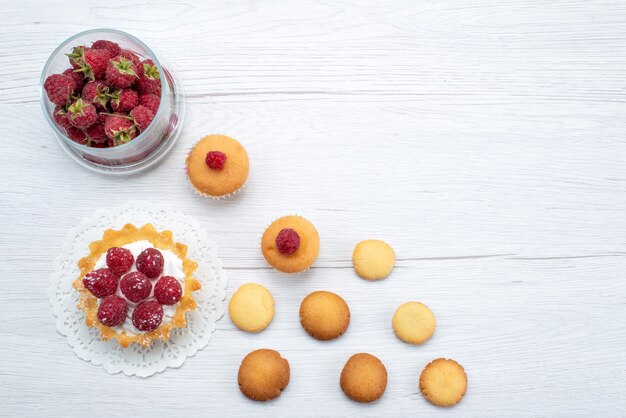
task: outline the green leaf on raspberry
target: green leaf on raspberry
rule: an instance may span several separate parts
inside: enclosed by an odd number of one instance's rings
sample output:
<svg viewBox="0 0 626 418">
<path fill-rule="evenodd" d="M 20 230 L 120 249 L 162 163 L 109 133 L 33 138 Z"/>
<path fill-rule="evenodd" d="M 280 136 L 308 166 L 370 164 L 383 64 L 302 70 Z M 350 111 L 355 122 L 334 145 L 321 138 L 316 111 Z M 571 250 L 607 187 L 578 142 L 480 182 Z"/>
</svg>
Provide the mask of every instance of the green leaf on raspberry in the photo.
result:
<svg viewBox="0 0 626 418">
<path fill-rule="evenodd" d="M 113 64 L 116 69 L 122 74 L 137 76 L 137 75 L 133 68 L 133 62 L 128 60 L 123 57 L 121 57 L 118 61 L 114 61 Z"/>
<path fill-rule="evenodd" d="M 145 77 L 151 80 L 153 80 L 160 79 L 160 75 L 156 66 L 157 65 L 152 65 L 152 66 L 146 63 L 143 64 L 144 69 L 144 73 Z"/>
<path fill-rule="evenodd" d="M 76 101 L 71 104 L 68 108 L 69 112 L 75 115 L 82 114 L 83 110 L 86 106 L 82 99 L 77 99 Z"/>
</svg>

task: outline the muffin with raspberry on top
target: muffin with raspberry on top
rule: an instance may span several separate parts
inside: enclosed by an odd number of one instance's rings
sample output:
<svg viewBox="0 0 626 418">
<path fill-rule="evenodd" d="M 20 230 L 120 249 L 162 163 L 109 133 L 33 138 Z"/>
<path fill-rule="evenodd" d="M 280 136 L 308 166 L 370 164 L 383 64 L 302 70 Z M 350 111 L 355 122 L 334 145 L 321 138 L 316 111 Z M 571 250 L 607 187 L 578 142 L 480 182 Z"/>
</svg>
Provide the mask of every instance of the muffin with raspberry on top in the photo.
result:
<svg viewBox="0 0 626 418">
<path fill-rule="evenodd" d="M 316 259 L 319 253 L 320 237 L 314 225 L 304 218 L 300 216 L 286 216 L 278 219 L 271 224 L 265 231 L 262 237 L 261 244 L 262 253 L 267 262 L 273 267 L 281 272 L 292 273 L 297 273 L 307 270 L 313 263 Z"/>
<path fill-rule="evenodd" d="M 236 140 L 225 135 L 208 135 L 197 142 L 188 155 L 186 162 L 187 175 L 193 187 L 199 194 L 213 198 L 222 198 L 227 197 L 242 188 L 247 179 L 249 171 L 249 164 L 248 155 L 244 147 Z"/>
</svg>

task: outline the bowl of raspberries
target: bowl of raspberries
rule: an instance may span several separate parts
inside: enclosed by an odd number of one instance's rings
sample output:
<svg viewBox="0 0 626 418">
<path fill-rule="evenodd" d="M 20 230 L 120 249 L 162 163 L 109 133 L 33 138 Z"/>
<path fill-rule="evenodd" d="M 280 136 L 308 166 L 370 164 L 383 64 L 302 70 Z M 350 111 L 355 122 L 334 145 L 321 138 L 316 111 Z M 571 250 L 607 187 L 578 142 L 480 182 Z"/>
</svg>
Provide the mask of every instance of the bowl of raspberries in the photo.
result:
<svg viewBox="0 0 626 418">
<path fill-rule="evenodd" d="M 41 76 L 40 96 L 42 108 L 56 138 L 69 155 L 84 166 L 96 171 L 112 174 L 128 174 L 137 172 L 154 164 L 170 150 L 179 136 L 184 115 L 184 104 L 182 86 L 171 72 L 142 41 L 127 33 L 112 29 L 96 29 L 79 33 L 69 38 L 56 49 L 47 61 Z"/>
</svg>

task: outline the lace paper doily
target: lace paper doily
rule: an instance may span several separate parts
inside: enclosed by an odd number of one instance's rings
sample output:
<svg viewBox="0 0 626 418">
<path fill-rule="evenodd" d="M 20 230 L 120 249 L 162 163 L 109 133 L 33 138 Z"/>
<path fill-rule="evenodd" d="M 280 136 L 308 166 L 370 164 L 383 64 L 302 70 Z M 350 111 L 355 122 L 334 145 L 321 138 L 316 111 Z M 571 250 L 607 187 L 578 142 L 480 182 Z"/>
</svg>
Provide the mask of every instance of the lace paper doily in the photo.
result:
<svg viewBox="0 0 626 418">
<path fill-rule="evenodd" d="M 216 322 L 224 313 L 223 302 L 225 298 L 227 279 L 217 255 L 217 249 L 196 220 L 179 212 L 172 211 L 168 206 L 143 202 L 130 202 L 122 206 L 98 210 L 91 217 L 69 232 L 60 254 L 55 260 L 49 293 L 49 299 L 55 316 L 58 332 L 68 337 L 67 341 L 81 359 L 103 366 L 107 372 L 113 374 L 121 372 L 130 376 L 148 377 L 169 367 L 180 367 L 187 357 L 191 357 L 207 345 L 216 326 Z M 89 253 L 88 244 L 100 239 L 107 228 L 118 229 L 129 222 L 138 227 L 151 222 L 157 230 L 172 230 L 175 241 L 188 244 L 188 257 L 199 264 L 194 276 L 202 283 L 202 288 L 193 294 L 198 307 L 187 314 L 187 324 L 185 328 L 172 330 L 169 342 L 155 341 L 150 347 L 144 348 L 136 344 L 123 348 L 114 340 L 102 341 L 97 329 L 86 326 L 84 312 L 77 307 L 78 295 L 72 284 L 80 272 L 77 266 L 78 261 Z"/>
</svg>

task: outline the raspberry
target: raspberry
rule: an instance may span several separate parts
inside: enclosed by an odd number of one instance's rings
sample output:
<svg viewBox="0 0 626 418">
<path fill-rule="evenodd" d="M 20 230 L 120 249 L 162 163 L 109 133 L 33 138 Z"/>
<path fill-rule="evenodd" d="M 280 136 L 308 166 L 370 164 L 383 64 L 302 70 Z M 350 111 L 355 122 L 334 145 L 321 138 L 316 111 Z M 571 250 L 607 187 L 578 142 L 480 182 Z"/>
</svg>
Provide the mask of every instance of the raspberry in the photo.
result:
<svg viewBox="0 0 626 418">
<path fill-rule="evenodd" d="M 290 228 L 283 228 L 278 234 L 275 240 L 276 246 L 279 252 L 284 255 L 291 255 L 295 253 L 298 249 L 300 245 L 300 237 L 298 233 L 294 230 Z"/>
<path fill-rule="evenodd" d="M 107 137 L 104 128 L 107 117 L 105 114 L 100 113 L 96 122 L 92 125 L 88 127 L 83 129 L 83 130 L 91 144 L 96 143 L 105 143 L 108 138 Z"/>
<path fill-rule="evenodd" d="M 125 115 L 119 114 L 115 114 L 108 117 L 107 118 L 104 125 L 105 135 L 113 142 L 111 146 L 115 146 L 130 142 L 137 134 L 136 129 L 132 121 L 128 119 Z"/>
<path fill-rule="evenodd" d="M 77 99 L 76 101 L 71 104 L 68 108 L 68 118 L 70 123 L 74 126 L 78 128 L 85 128 L 90 126 L 94 124 L 98 119 L 98 115 L 96 110 L 94 106 L 90 104 L 85 102 L 81 99 Z"/>
<path fill-rule="evenodd" d="M 205 162 L 210 169 L 217 170 L 222 170 L 228 157 L 223 152 L 217 151 L 211 151 L 206 154 Z"/>
<path fill-rule="evenodd" d="M 138 255 L 136 261 L 137 270 L 145 274 L 148 278 L 153 279 L 158 277 L 162 273 L 164 264 L 164 259 L 160 251 L 154 248 L 147 248 Z"/>
<path fill-rule="evenodd" d="M 116 56 L 121 52 L 121 47 L 116 43 L 111 41 L 105 40 L 96 40 L 92 45 L 92 49 L 103 49 L 108 51 L 111 59 Z"/>
<path fill-rule="evenodd" d="M 49 76 L 44 83 L 44 88 L 50 101 L 56 105 L 65 105 L 68 101 L 72 93 L 76 88 L 76 84 L 73 78 L 62 74 L 54 74 Z"/>
<path fill-rule="evenodd" d="M 95 106 L 97 110 L 101 111 L 106 109 L 107 104 L 109 100 L 109 88 L 103 81 L 98 80 L 92 81 L 86 83 L 82 90 L 82 99 L 87 102 Z"/>
<path fill-rule="evenodd" d="M 135 108 L 138 104 L 138 96 L 137 92 L 131 89 L 116 89 L 111 95 L 111 106 L 114 112 L 128 112 Z"/>
<path fill-rule="evenodd" d="M 108 148 L 109 146 L 107 141 L 100 142 L 96 142 L 94 141 L 89 144 L 90 147 L 95 148 Z"/>
<path fill-rule="evenodd" d="M 79 71 L 83 73 L 85 77 L 91 80 L 102 79 L 105 77 L 107 66 L 110 60 L 109 52 L 107 50 L 86 48 L 84 50 L 81 62 L 82 64 Z"/>
<path fill-rule="evenodd" d="M 66 54 L 68 57 L 72 68 L 76 69 L 80 69 L 81 67 L 84 51 L 87 48 L 84 46 L 78 46 L 73 48 L 71 53 L 70 54 Z"/>
<path fill-rule="evenodd" d="M 97 315 L 98 319 L 103 325 L 111 327 L 119 325 L 125 321 L 128 303 L 124 299 L 116 295 L 110 295 L 105 298 L 98 307 Z"/>
<path fill-rule="evenodd" d="M 154 114 L 151 110 L 144 106 L 140 105 L 131 110 L 130 115 L 141 132 L 145 131 L 148 127 L 154 118 Z"/>
<path fill-rule="evenodd" d="M 67 76 L 73 79 L 76 83 L 75 92 L 80 92 L 84 86 L 85 85 L 85 81 L 83 77 L 80 73 L 76 72 L 75 72 L 73 68 L 72 68 L 65 70 L 62 74 Z"/>
<path fill-rule="evenodd" d="M 134 261 L 134 257 L 131 251 L 125 248 L 117 247 L 112 247 L 107 250 L 106 257 L 106 263 L 109 269 L 116 275 L 120 276 L 126 273 L 130 270 L 133 265 Z"/>
<path fill-rule="evenodd" d="M 139 104 L 149 109 L 156 115 L 157 112 L 160 105 L 160 96 L 153 94 L 139 94 Z"/>
<path fill-rule="evenodd" d="M 107 81 L 111 86 L 119 88 L 125 88 L 129 87 L 137 80 L 138 74 L 137 65 L 132 61 L 120 55 L 110 60 L 106 68 L 106 77 Z"/>
<path fill-rule="evenodd" d="M 132 302 L 138 302 L 148 297 L 152 289 L 152 284 L 144 274 L 138 271 L 125 274 L 120 281 L 120 288 L 122 293 Z"/>
<path fill-rule="evenodd" d="M 141 61 L 137 55 L 133 52 L 128 50 L 121 50 L 118 55 L 119 56 L 126 58 L 126 59 L 131 61 L 137 65 L 141 62 Z"/>
<path fill-rule="evenodd" d="M 153 93 L 159 88 L 161 84 L 160 75 L 156 66 L 152 60 L 145 60 L 140 63 L 139 68 L 139 76 L 136 87 L 138 92 L 143 94 L 148 93 Z"/>
<path fill-rule="evenodd" d="M 67 128 L 71 126 L 70 122 L 69 121 L 67 112 L 64 106 L 56 106 L 53 112 L 53 117 L 58 126 L 62 128 Z"/>
<path fill-rule="evenodd" d="M 99 268 L 101 269 L 94 270 L 87 274 L 83 279 L 83 283 L 86 289 L 96 297 L 101 298 L 114 294 L 116 291 L 118 283 L 118 279 L 116 275 L 111 272 L 108 268 Z"/>
<path fill-rule="evenodd" d="M 84 145 L 86 145 L 88 141 L 88 139 L 85 133 L 80 129 L 73 126 L 70 126 L 66 128 L 66 133 L 68 137 L 68 138 L 77 143 Z"/>
<path fill-rule="evenodd" d="M 144 301 L 137 306 L 133 312 L 132 317 L 133 323 L 136 328 L 141 331 L 147 332 L 155 330 L 161 324 L 163 315 L 163 310 L 160 304 L 156 301 Z"/>
<path fill-rule="evenodd" d="M 154 289 L 154 295 L 159 303 L 166 305 L 174 305 L 181 299 L 182 295 L 182 288 L 180 284 L 174 277 L 170 276 L 162 276 L 157 282 Z"/>
</svg>

